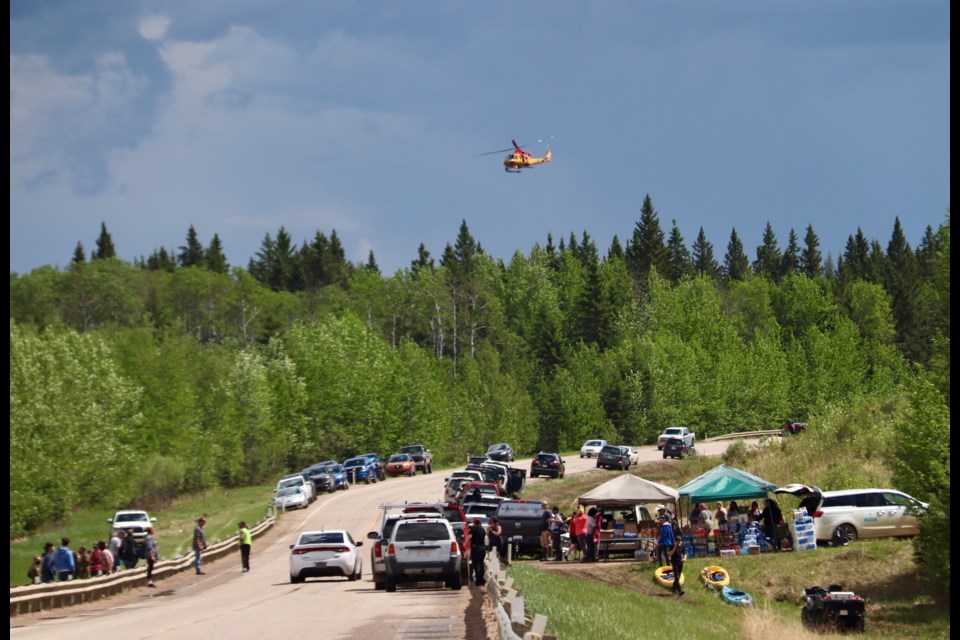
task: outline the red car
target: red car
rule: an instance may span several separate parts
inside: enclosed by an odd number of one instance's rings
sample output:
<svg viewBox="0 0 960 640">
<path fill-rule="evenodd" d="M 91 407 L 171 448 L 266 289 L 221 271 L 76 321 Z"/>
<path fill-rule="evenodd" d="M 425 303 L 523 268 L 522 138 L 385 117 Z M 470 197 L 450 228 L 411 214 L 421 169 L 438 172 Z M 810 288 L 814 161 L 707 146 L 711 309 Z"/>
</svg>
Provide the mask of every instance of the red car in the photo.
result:
<svg viewBox="0 0 960 640">
<path fill-rule="evenodd" d="M 485 482 L 470 482 L 463 487 L 457 497 L 456 502 L 461 504 L 465 501 L 471 501 L 471 499 L 478 499 L 484 495 L 497 497 L 501 496 L 499 485 L 495 483 Z"/>
<path fill-rule="evenodd" d="M 413 476 L 416 472 L 415 463 L 411 457 L 407 454 L 395 454 L 390 457 L 385 467 L 385 472 L 392 476 L 397 476 L 402 475 Z"/>
</svg>

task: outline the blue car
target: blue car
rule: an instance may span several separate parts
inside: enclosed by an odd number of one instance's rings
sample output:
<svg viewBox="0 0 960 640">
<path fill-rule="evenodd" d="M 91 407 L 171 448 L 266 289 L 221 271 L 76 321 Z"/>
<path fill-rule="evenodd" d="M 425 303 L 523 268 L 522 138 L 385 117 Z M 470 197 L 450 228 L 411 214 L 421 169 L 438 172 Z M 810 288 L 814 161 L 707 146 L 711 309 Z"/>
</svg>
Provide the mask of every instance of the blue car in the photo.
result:
<svg viewBox="0 0 960 640">
<path fill-rule="evenodd" d="M 348 479 L 353 483 L 364 482 L 368 484 L 378 481 L 376 465 L 367 457 L 360 456 L 348 459 L 342 465 Z"/>
<path fill-rule="evenodd" d="M 335 489 L 349 489 L 349 483 L 348 476 L 341 464 L 334 460 L 329 460 L 319 464 L 323 464 L 327 467 L 329 474 L 333 481 Z"/>
</svg>

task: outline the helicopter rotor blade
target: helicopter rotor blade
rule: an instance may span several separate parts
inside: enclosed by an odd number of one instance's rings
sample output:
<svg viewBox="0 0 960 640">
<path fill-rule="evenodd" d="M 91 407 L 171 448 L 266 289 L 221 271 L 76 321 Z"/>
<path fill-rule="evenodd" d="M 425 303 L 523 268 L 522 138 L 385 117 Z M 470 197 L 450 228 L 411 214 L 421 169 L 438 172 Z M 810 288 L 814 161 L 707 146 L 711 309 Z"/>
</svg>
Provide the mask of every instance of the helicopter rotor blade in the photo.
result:
<svg viewBox="0 0 960 640">
<path fill-rule="evenodd" d="M 473 157 L 478 157 L 482 156 L 495 154 L 502 153 L 515 150 L 512 148 L 505 148 L 507 149 L 496 150 L 494 151 L 477 154 Z"/>
</svg>

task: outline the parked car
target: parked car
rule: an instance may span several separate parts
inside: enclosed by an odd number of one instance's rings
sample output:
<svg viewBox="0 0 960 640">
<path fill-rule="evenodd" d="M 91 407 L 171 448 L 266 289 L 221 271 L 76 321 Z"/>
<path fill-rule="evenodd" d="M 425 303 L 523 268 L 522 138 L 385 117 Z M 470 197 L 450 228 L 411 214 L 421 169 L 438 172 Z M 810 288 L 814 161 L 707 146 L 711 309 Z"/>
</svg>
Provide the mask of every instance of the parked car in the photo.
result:
<svg viewBox="0 0 960 640">
<path fill-rule="evenodd" d="M 543 510 L 539 500 L 503 500 L 495 513 L 502 530 L 502 539 L 504 544 L 513 544 L 514 555 L 525 553 L 539 554 L 541 549 L 540 542 L 540 526 Z"/>
<path fill-rule="evenodd" d="M 474 502 L 467 502 L 464 506 L 464 513 L 469 525 L 475 517 L 481 517 L 481 523 L 485 528 L 490 517 L 495 516 L 500 503 L 504 498 L 497 498 L 484 497 L 480 501 Z"/>
<path fill-rule="evenodd" d="M 632 447 L 628 446 L 621 447 L 628 456 L 630 460 L 630 465 L 637 465 L 639 462 L 639 452 Z"/>
<path fill-rule="evenodd" d="M 111 523 L 109 539 L 122 530 L 128 535 L 132 535 L 134 539 L 138 544 L 142 543 L 146 535 L 146 528 L 151 526 L 158 519 L 149 516 L 147 511 L 141 510 L 128 509 L 116 511 L 113 517 L 107 519 L 107 523 Z"/>
<path fill-rule="evenodd" d="M 555 478 L 564 478 L 565 464 L 558 453 L 541 452 L 531 461 L 530 477 L 533 478 L 540 476 L 545 476 Z"/>
<path fill-rule="evenodd" d="M 478 500 L 485 496 L 492 496 L 497 497 L 501 496 L 500 488 L 497 484 L 484 482 L 477 482 L 473 481 L 465 484 L 456 498 L 455 502 L 462 505 L 465 502 Z"/>
<path fill-rule="evenodd" d="M 472 455 L 467 457 L 467 465 L 478 465 L 488 460 L 488 457 L 485 455 Z"/>
<path fill-rule="evenodd" d="M 515 457 L 514 451 L 510 445 L 506 443 L 499 443 L 490 446 L 486 453 L 487 458 L 494 460 L 505 462 L 510 462 L 514 461 Z"/>
<path fill-rule="evenodd" d="M 424 581 L 437 581 L 454 590 L 461 590 L 462 582 L 461 566 L 463 557 L 457 536 L 449 521 L 442 517 L 423 517 L 414 519 L 401 519 L 396 522 L 387 549 L 385 560 L 386 571 L 385 590 L 393 593 L 399 583 L 414 583 Z"/>
<path fill-rule="evenodd" d="M 580 458 L 592 458 L 598 455 L 603 447 L 607 445 L 607 441 L 600 439 L 593 439 L 585 442 L 580 451 Z"/>
<path fill-rule="evenodd" d="M 689 448 L 695 447 L 695 440 L 696 434 L 692 432 L 686 427 L 667 427 L 658 437 L 658 450 L 662 450 L 667 440 L 671 438 L 681 438 Z"/>
<path fill-rule="evenodd" d="M 379 481 L 386 480 L 385 465 L 379 454 L 373 453 L 365 453 L 360 456 L 369 459 L 376 469 L 376 476 Z"/>
<path fill-rule="evenodd" d="M 358 456 L 344 460 L 343 468 L 348 478 L 353 483 L 365 482 L 367 484 L 374 483 L 378 481 L 376 465 L 368 458 L 363 456 Z"/>
<path fill-rule="evenodd" d="M 284 510 L 307 508 L 309 505 L 309 501 L 302 487 L 298 486 L 288 486 L 277 490 L 274 497 L 274 504 L 276 508 Z"/>
<path fill-rule="evenodd" d="M 461 491 L 465 485 L 476 480 L 464 477 L 459 477 L 450 479 L 444 488 L 443 497 L 443 502 L 455 502 Z"/>
<path fill-rule="evenodd" d="M 360 579 L 362 571 L 362 557 L 357 548 L 363 545 L 362 541 L 355 542 L 346 530 L 328 530 L 324 531 L 309 531 L 300 533 L 296 543 L 290 546 L 291 553 L 289 561 L 290 583 L 302 583 L 307 577 L 342 576 L 351 581 Z"/>
<path fill-rule="evenodd" d="M 408 454 L 394 454 L 389 459 L 384 470 L 388 475 L 395 476 L 404 475 L 411 476 L 415 475 L 416 469 L 413 460 Z"/>
<path fill-rule="evenodd" d="M 333 480 L 336 489 L 348 489 L 350 485 L 347 475 L 341 464 L 335 460 L 328 460 L 321 463 L 327 467 L 328 472 Z"/>
<path fill-rule="evenodd" d="M 791 419 L 787 419 L 780 430 L 780 435 L 781 437 L 789 435 L 796 435 L 803 432 L 806 428 L 807 424 L 803 422 L 796 422 Z"/>
<path fill-rule="evenodd" d="M 311 466 L 301 471 L 301 475 L 313 483 L 316 493 L 323 492 L 331 493 L 335 492 L 337 488 L 334 481 L 329 472 L 328 468 L 324 464 L 320 463 Z"/>
<path fill-rule="evenodd" d="M 902 537 L 916 536 L 919 532 L 918 518 L 925 513 L 929 505 L 902 492 L 890 489 L 858 489 L 831 491 L 822 491 L 816 487 L 799 484 L 791 484 L 777 489 L 775 493 L 792 495 L 802 498 L 800 506 L 805 507 L 814 520 L 814 534 L 818 541 L 832 541 L 837 533 L 840 540 L 853 541 L 859 538 Z"/>
<path fill-rule="evenodd" d="M 466 478 L 470 480 L 480 481 L 484 481 L 483 475 L 479 470 L 473 469 L 465 469 L 461 470 L 453 471 L 449 477 L 445 478 L 445 484 L 448 484 L 452 480 L 458 478 Z"/>
<path fill-rule="evenodd" d="M 603 447 L 597 457 L 596 468 L 602 467 L 612 469 L 624 470 L 628 468 L 630 464 L 629 456 L 625 454 L 620 446 L 607 444 Z"/>
<path fill-rule="evenodd" d="M 416 469 L 426 474 L 432 473 L 432 464 L 433 460 L 431 451 L 421 444 L 401 447 L 398 453 L 405 453 L 409 455 L 413 461 Z"/>
<path fill-rule="evenodd" d="M 674 458 L 681 459 L 687 456 L 695 455 L 695 450 L 692 446 L 688 446 L 687 442 L 680 438 L 669 438 L 663 446 L 663 458 Z"/>
<path fill-rule="evenodd" d="M 276 487 L 276 491 L 289 486 L 297 486 L 302 487 L 305 494 L 311 504 L 316 498 L 313 482 L 308 481 L 303 475 L 299 473 L 289 474 L 280 479 Z"/>
</svg>

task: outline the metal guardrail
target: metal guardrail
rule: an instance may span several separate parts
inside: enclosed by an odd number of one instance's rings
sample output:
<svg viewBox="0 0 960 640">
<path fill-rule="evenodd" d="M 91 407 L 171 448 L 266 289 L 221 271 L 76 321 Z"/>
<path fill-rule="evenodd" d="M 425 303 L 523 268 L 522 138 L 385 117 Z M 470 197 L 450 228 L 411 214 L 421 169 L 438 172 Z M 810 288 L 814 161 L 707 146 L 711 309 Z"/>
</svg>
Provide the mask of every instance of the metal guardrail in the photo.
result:
<svg viewBox="0 0 960 640">
<path fill-rule="evenodd" d="M 92 602 L 137 587 L 146 586 L 146 565 L 108 575 L 79 580 L 36 584 L 10 588 L 10 616 L 38 611 L 61 608 L 85 602 Z M 193 569 L 194 556 L 192 552 L 177 559 L 156 562 L 153 569 L 153 581 L 158 581 L 184 571 Z M 234 553 L 239 548 L 239 542 L 235 536 L 208 547 L 203 553 L 203 560 L 210 562 Z M 274 517 L 268 516 L 251 530 L 252 538 L 258 538 L 277 522 Z"/>
<path fill-rule="evenodd" d="M 547 617 L 536 613 L 531 617 L 525 610 L 524 600 L 513 586 L 513 578 L 509 578 L 501 568 L 498 556 L 487 556 L 485 574 L 487 592 L 493 602 L 499 640 L 555 640 L 554 636 L 546 635 Z"/>
<path fill-rule="evenodd" d="M 764 430 L 744 432 L 740 432 L 718 435 L 710 438 L 706 438 L 702 441 L 712 441 L 737 438 L 758 437 L 766 435 L 780 435 L 780 429 L 774 429 L 772 430 Z"/>
</svg>

